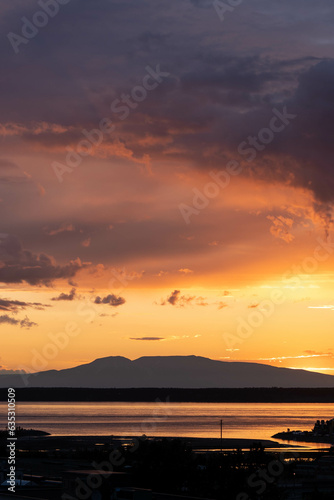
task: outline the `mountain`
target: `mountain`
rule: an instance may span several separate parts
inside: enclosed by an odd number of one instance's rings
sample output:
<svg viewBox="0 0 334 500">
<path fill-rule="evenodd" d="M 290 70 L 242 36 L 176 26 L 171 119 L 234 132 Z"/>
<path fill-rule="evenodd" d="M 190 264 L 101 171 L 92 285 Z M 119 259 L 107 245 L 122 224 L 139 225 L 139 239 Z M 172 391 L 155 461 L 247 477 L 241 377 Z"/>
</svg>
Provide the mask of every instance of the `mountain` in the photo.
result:
<svg viewBox="0 0 334 500">
<path fill-rule="evenodd" d="M 170 356 L 142 357 L 132 361 L 124 357 L 117 356 L 98 359 L 90 363 L 78 366 L 70 369 L 45 371 L 27 376 L 15 375 L 0 375 L 0 387 L 75 387 L 98 388 L 137 388 L 141 387 L 196 388 L 225 388 L 268 387 L 299 388 L 334 387 L 334 376 L 300 370 L 274 367 L 262 364 L 242 362 L 224 362 L 196 356 Z"/>
</svg>

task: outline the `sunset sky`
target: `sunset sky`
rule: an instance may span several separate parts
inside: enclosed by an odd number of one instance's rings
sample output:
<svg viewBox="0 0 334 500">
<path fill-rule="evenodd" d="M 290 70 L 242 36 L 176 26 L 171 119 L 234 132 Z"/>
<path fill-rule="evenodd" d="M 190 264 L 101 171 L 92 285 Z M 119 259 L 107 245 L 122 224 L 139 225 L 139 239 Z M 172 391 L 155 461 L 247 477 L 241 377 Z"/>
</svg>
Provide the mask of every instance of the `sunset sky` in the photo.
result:
<svg viewBox="0 0 334 500">
<path fill-rule="evenodd" d="M 304 368 L 334 375 L 334 238 L 332 222 L 334 195 L 334 84 L 333 31 L 334 9 L 332 0 L 305 1 L 247 0 L 237 6 L 206 0 L 78 0 L 58 1 L 13 0 L 1 3 L 0 158 L 0 373 L 21 369 L 32 371 L 67 368 L 105 356 L 121 355 L 133 359 L 147 355 L 198 355 L 226 361 L 242 360 L 294 368 Z"/>
</svg>

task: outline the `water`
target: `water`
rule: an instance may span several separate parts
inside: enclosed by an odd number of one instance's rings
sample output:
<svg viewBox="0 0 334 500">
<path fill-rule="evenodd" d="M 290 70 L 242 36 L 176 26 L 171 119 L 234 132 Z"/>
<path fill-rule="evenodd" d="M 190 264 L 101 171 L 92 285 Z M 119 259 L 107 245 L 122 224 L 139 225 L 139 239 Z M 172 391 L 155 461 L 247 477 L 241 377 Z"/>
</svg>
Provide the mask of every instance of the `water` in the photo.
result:
<svg viewBox="0 0 334 500">
<path fill-rule="evenodd" d="M 317 419 L 331 419 L 334 415 L 334 404 L 326 403 L 313 404 L 307 403 L 298 404 L 258 403 L 136 403 L 107 402 L 69 403 L 65 402 L 39 403 L 26 402 L 17 404 L 17 425 L 27 428 L 32 428 L 49 432 L 53 435 L 125 435 L 129 436 L 146 434 L 148 436 L 220 437 L 220 420 L 223 419 L 223 437 L 232 438 L 271 439 L 271 436 L 288 428 L 292 430 L 310 430 Z M 0 403 L 0 428 L 5 428 L 7 407 L 5 403 Z"/>
</svg>

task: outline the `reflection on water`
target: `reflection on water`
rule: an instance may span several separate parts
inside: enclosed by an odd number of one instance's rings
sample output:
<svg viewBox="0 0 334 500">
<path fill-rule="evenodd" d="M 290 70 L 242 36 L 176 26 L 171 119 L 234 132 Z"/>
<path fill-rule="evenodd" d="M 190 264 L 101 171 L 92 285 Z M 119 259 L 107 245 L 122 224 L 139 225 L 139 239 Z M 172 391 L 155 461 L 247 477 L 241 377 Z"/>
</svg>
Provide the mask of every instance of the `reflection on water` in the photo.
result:
<svg viewBox="0 0 334 500">
<path fill-rule="evenodd" d="M 272 435 L 288 428 L 296 430 L 310 430 L 317 419 L 333 419 L 333 405 L 329 403 L 310 404 L 242 403 L 121 403 L 19 403 L 17 407 L 17 425 L 43 430 L 55 435 L 132 435 L 200 437 L 220 437 L 220 420 L 223 419 L 223 438 L 241 438 L 270 439 Z M 0 403 L 0 427 L 6 426 L 6 404 Z M 321 444 L 315 444 L 311 447 L 325 447 Z"/>
</svg>

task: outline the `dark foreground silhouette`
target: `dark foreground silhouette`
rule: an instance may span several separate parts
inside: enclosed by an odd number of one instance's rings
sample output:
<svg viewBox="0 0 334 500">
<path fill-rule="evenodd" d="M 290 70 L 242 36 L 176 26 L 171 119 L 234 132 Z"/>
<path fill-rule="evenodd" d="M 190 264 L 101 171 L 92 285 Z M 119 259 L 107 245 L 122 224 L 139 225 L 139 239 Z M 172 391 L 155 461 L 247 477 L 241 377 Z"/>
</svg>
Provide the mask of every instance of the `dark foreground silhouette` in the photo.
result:
<svg viewBox="0 0 334 500">
<path fill-rule="evenodd" d="M 334 403 L 334 389 L 330 388 L 258 388 L 237 389 L 221 388 L 195 389 L 155 388 L 133 388 L 125 389 L 105 388 L 101 389 L 83 388 L 63 388 L 16 388 L 17 401 L 39 401 L 90 402 L 154 402 L 158 400 L 173 402 L 245 402 L 294 403 Z M 4 402 L 7 398 L 7 389 L 0 389 L 0 400 Z"/>
<path fill-rule="evenodd" d="M 109 356 L 86 364 L 67 369 L 42 371 L 28 375 L 0 375 L 0 387 L 76 387 L 107 388 L 111 387 L 122 388 L 149 388 L 153 387 L 174 388 L 200 388 L 281 387 L 292 388 L 325 387 L 334 388 L 334 376 L 302 370 L 296 370 L 271 366 L 257 363 L 243 362 L 224 362 L 198 356 L 147 356 L 132 360 L 119 356 Z M 49 365 L 41 357 L 40 361 L 35 358 L 33 366 L 42 367 Z"/>
<path fill-rule="evenodd" d="M 21 479 L 29 483 L 24 486 L 17 486 L 16 497 L 69 500 L 99 498 L 103 499 L 158 500 L 188 499 L 192 497 L 233 500 L 274 500 L 300 498 L 311 500 L 332 500 L 334 493 L 334 455 L 332 451 L 305 454 L 284 450 L 277 452 L 264 448 L 260 442 L 254 442 L 245 450 L 214 451 L 196 450 L 193 442 L 186 439 L 162 438 L 148 439 L 145 435 L 124 440 L 99 436 L 98 443 L 88 439 L 57 441 L 53 445 L 49 438 L 25 439 L 21 440 L 17 458 L 17 472 Z M 6 442 L 0 439 L 0 456 L 6 456 Z M 0 498 L 7 498 L 3 487 Z"/>
</svg>

